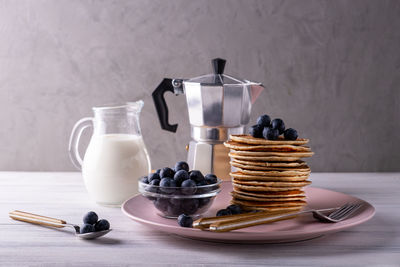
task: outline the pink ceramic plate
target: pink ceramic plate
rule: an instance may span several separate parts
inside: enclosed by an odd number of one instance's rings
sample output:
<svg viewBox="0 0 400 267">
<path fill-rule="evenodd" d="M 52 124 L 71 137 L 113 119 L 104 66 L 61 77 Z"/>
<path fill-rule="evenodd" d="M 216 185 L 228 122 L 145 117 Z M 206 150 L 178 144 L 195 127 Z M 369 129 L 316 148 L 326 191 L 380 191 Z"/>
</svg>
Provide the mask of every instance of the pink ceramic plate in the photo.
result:
<svg viewBox="0 0 400 267">
<path fill-rule="evenodd" d="M 189 238 L 220 242 L 237 242 L 244 243 L 253 242 L 272 243 L 287 242 L 305 240 L 336 232 L 358 225 L 372 218 L 375 213 L 374 207 L 370 204 L 362 200 L 352 196 L 320 188 L 307 187 L 305 190 L 308 204 L 306 208 L 312 208 L 316 209 L 323 208 L 337 207 L 349 202 L 364 202 L 365 204 L 362 210 L 352 217 L 339 223 L 322 223 L 314 219 L 311 215 L 307 215 L 290 220 L 282 221 L 264 225 L 255 226 L 224 233 L 218 233 L 189 228 L 183 228 L 178 225 L 176 220 L 163 218 L 156 214 L 156 210 L 151 202 L 142 196 L 136 196 L 126 201 L 122 206 L 122 212 L 132 219 L 138 222 L 157 230 Z M 224 182 L 222 185 L 222 191 L 216 198 L 209 210 L 204 216 L 215 216 L 217 210 L 224 208 L 229 205 L 231 197 L 232 186 L 230 182 Z"/>
</svg>

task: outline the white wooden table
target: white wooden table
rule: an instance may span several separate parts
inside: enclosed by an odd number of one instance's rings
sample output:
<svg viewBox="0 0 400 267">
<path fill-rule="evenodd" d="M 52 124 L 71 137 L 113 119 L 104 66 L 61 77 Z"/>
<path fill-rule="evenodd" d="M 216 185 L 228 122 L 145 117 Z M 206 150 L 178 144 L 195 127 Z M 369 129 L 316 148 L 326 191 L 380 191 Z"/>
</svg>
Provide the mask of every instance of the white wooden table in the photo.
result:
<svg viewBox="0 0 400 267">
<path fill-rule="evenodd" d="M 99 206 L 90 200 L 85 190 L 80 173 L 56 173 L 0 172 L 0 265 L 5 266 L 23 265 L 40 266 L 75 265 L 83 266 L 170 265 L 233 265 L 238 266 L 261 265 L 286 266 L 400 266 L 400 173 L 312 173 L 313 186 L 330 189 L 359 197 L 373 204 L 377 210 L 375 217 L 366 223 L 336 234 L 308 241 L 284 244 L 247 245 L 239 244 L 221 244 L 192 240 L 153 231 L 125 217 L 118 208 L 108 208 Z M 82 215 L 89 210 L 95 210 L 100 216 L 110 220 L 114 230 L 106 237 L 92 241 L 85 241 L 75 238 L 70 230 L 55 230 L 11 220 L 8 216 L 8 212 L 17 209 L 63 219 L 80 224 Z"/>
</svg>

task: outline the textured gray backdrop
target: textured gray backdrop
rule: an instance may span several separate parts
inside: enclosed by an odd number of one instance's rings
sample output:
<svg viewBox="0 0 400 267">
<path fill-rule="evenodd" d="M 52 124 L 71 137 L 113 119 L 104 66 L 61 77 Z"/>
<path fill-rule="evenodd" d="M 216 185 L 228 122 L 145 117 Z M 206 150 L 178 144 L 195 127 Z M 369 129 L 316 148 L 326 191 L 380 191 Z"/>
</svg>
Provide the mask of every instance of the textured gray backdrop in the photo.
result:
<svg viewBox="0 0 400 267">
<path fill-rule="evenodd" d="M 311 145 L 316 154 L 309 162 L 314 171 L 400 171 L 400 1 L 257 1 L 253 0 L 207 1 L 160 0 L 156 1 L 76 1 L 0 0 L 0 141 L 1 145 L 0 170 L 74 170 L 67 155 L 67 146 L 70 132 L 76 120 L 91 114 L 91 106 L 142 99 L 146 104 L 141 117 L 142 129 L 154 168 L 170 164 L 186 156 L 185 145 L 189 139 L 189 128 L 184 96 L 166 96 L 171 108 L 171 122 L 179 122 L 179 131 L 175 134 L 161 131 L 150 94 L 163 77 L 191 77 L 211 72 L 210 58 L 221 57 L 228 59 L 225 73 L 265 83 L 266 89 L 253 108 L 252 123 L 262 112 L 283 118 L 288 126 L 298 129 L 300 135 L 311 139 Z"/>
</svg>

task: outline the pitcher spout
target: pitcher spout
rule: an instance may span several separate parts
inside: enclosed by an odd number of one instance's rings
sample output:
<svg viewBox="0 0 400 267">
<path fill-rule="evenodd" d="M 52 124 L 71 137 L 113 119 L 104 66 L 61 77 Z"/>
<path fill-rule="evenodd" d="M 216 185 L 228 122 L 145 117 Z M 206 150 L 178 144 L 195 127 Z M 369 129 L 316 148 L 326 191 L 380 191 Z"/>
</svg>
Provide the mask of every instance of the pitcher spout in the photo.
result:
<svg viewBox="0 0 400 267">
<path fill-rule="evenodd" d="M 140 100 L 132 102 L 127 102 L 127 108 L 128 110 L 136 113 L 140 113 L 144 105 L 144 101 L 143 100 Z"/>
</svg>

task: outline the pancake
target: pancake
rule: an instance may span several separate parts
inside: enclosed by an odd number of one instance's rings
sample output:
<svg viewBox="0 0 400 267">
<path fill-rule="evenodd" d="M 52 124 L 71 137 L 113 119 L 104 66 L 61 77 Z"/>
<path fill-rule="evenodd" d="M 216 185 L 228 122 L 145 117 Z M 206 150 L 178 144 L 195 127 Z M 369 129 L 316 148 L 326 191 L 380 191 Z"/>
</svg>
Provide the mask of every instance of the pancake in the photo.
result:
<svg viewBox="0 0 400 267">
<path fill-rule="evenodd" d="M 274 213 L 274 215 L 278 215 L 280 213 L 295 212 L 300 211 L 303 207 L 304 206 L 296 207 L 260 207 L 250 206 L 240 205 L 243 211 L 264 211 Z M 234 204 L 232 201 L 230 202 L 233 204 Z"/>
<path fill-rule="evenodd" d="M 253 161 L 238 159 L 234 159 L 232 162 L 248 166 L 252 166 L 271 167 L 292 168 L 296 167 L 307 166 L 306 162 L 300 160 L 296 162 L 273 162 L 257 161 Z"/>
<path fill-rule="evenodd" d="M 233 153 L 231 151 L 228 155 L 232 158 L 236 160 L 237 159 L 241 160 L 258 161 L 280 162 L 295 162 L 300 160 L 302 158 L 298 157 L 292 157 L 286 156 L 288 157 L 280 156 L 257 156 L 241 155 L 236 154 L 238 153 Z"/>
<path fill-rule="evenodd" d="M 265 181 L 253 181 L 255 180 L 249 181 L 237 180 L 235 177 L 232 182 L 236 185 L 247 185 L 251 186 L 268 187 L 279 187 L 277 188 L 286 187 L 295 187 L 297 188 L 306 186 L 312 183 L 309 181 L 303 181 L 289 182 L 273 181 L 269 182 Z"/>
<path fill-rule="evenodd" d="M 257 176 L 261 176 L 272 177 L 272 176 L 285 177 L 302 176 L 311 174 L 310 173 L 310 169 L 296 170 L 279 170 L 281 171 L 273 170 L 263 170 L 265 171 L 257 170 L 249 170 L 238 168 L 237 167 L 237 171 L 241 173 L 246 174 Z"/>
<path fill-rule="evenodd" d="M 232 148 L 230 152 L 236 154 L 236 155 L 245 156 L 263 157 L 267 156 L 284 157 L 295 157 L 299 158 L 306 157 L 310 157 L 315 153 L 313 152 L 273 152 L 253 151 L 246 151 L 234 150 Z"/>
<path fill-rule="evenodd" d="M 300 189 L 304 186 L 291 186 L 279 187 L 269 186 L 253 185 L 249 185 L 241 184 L 234 182 L 233 185 L 234 187 L 248 191 L 257 191 L 261 192 L 272 191 L 283 191 L 298 190 L 302 190 Z"/>
<path fill-rule="evenodd" d="M 305 166 L 285 168 L 286 167 L 277 167 L 261 166 L 237 163 L 239 162 L 235 161 L 236 160 L 230 162 L 231 166 L 242 169 L 250 170 L 267 171 L 291 171 L 306 172 L 310 172 L 310 168 L 306 165 Z"/>
<path fill-rule="evenodd" d="M 262 145 L 303 145 L 308 143 L 309 141 L 308 139 L 304 139 L 298 138 L 295 140 L 286 140 L 281 136 L 276 140 L 269 140 L 262 138 L 257 138 L 253 137 L 250 135 L 231 135 L 230 138 L 232 140 L 239 143 L 249 144 Z"/>
<path fill-rule="evenodd" d="M 244 194 L 239 193 L 235 192 L 231 192 L 232 197 L 239 200 L 258 201 L 290 201 L 305 200 L 306 197 L 304 196 L 284 197 L 263 197 L 255 196 Z"/>
<path fill-rule="evenodd" d="M 224 143 L 225 146 L 231 149 L 245 151 L 256 151 L 275 152 L 311 152 L 310 148 L 305 146 L 285 145 L 256 145 L 244 144 L 230 140 Z"/>
<path fill-rule="evenodd" d="M 234 192 L 241 194 L 258 197 L 270 197 L 277 198 L 296 197 L 303 197 L 305 196 L 305 192 L 301 190 L 297 190 L 279 191 L 249 191 L 241 189 L 236 186 L 233 187 Z"/>
<path fill-rule="evenodd" d="M 235 199 L 232 199 L 231 203 L 237 204 L 243 206 L 262 207 L 301 207 L 306 205 L 306 201 L 301 200 L 289 201 L 251 201 Z"/>
<path fill-rule="evenodd" d="M 234 173 L 230 173 L 230 175 L 233 179 L 245 181 L 273 181 L 280 182 L 278 181 L 285 182 L 292 182 L 303 181 L 307 180 L 309 176 L 308 174 L 295 176 L 289 176 L 285 177 L 279 176 L 260 176 L 250 175 L 239 172 L 232 172 Z"/>
</svg>

